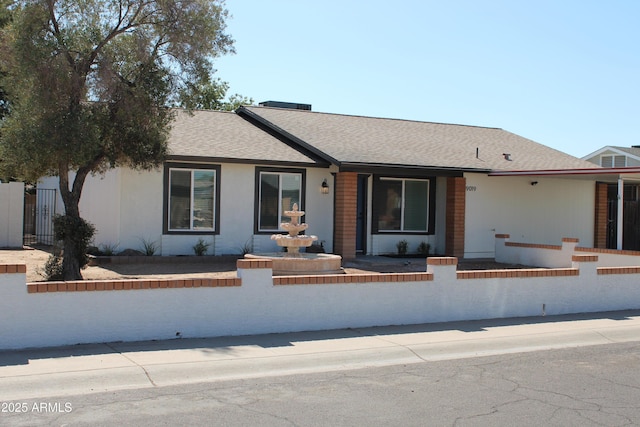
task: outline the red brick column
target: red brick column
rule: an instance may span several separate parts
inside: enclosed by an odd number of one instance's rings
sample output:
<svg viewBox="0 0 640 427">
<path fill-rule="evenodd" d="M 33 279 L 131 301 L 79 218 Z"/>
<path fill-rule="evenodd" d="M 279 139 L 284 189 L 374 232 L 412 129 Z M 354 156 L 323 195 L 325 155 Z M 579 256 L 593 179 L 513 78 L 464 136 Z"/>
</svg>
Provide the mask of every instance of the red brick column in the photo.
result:
<svg viewBox="0 0 640 427">
<path fill-rule="evenodd" d="M 447 179 L 446 204 L 446 226 L 445 251 L 446 255 L 460 258 L 464 257 L 465 214 L 466 194 L 466 178 L 462 177 L 451 177 Z"/>
<path fill-rule="evenodd" d="M 595 189 L 595 209 L 594 232 L 594 239 L 593 246 L 596 248 L 606 248 L 607 220 L 608 205 L 607 194 L 607 189 L 608 187 L 606 183 L 597 182 Z"/>
<path fill-rule="evenodd" d="M 335 230 L 334 253 L 341 255 L 345 259 L 353 259 L 356 255 L 356 237 L 357 215 L 357 178 L 358 176 L 356 172 L 340 172 L 336 175 L 335 202 Z"/>
</svg>

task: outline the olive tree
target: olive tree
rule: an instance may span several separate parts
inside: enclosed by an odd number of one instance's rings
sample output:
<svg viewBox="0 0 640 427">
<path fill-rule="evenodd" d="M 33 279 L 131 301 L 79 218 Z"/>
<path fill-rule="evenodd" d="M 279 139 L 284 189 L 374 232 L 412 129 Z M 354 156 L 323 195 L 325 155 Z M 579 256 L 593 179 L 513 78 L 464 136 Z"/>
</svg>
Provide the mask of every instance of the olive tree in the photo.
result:
<svg viewBox="0 0 640 427">
<path fill-rule="evenodd" d="M 168 135 L 172 118 L 171 106 L 180 105 L 180 95 L 211 85 L 214 58 L 233 51 L 233 40 L 225 32 L 228 13 L 222 0 L 18 0 L 5 7 L 13 18 L 0 31 L 0 68 L 5 74 L 0 86 L 5 88 L 11 113 L 3 120 L 0 137 L 0 166 L 5 174 L 31 180 L 46 176 L 57 176 L 67 219 L 57 221 L 69 226 L 56 232 L 63 240 L 63 276 L 65 280 L 81 279 L 82 258 L 80 242 L 86 241 L 86 236 L 73 236 L 78 229 L 93 232 L 80 218 L 79 203 L 86 177 L 121 165 L 143 170 L 158 167 L 166 156 Z"/>
</svg>

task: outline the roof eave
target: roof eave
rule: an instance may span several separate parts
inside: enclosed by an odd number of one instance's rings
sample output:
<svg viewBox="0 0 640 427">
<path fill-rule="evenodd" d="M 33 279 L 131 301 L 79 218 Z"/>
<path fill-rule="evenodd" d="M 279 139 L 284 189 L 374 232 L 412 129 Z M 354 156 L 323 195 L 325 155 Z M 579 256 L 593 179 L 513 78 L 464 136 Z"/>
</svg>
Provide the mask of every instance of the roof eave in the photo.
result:
<svg viewBox="0 0 640 427">
<path fill-rule="evenodd" d="M 446 166 L 424 165 L 396 164 L 379 163 L 357 162 L 342 162 L 340 165 L 340 171 L 363 171 L 379 169 L 390 170 L 398 169 L 399 170 L 423 171 L 433 173 L 441 173 L 445 174 L 470 172 L 477 173 L 490 173 L 491 169 L 484 169 L 465 167 L 450 167 Z"/>
</svg>

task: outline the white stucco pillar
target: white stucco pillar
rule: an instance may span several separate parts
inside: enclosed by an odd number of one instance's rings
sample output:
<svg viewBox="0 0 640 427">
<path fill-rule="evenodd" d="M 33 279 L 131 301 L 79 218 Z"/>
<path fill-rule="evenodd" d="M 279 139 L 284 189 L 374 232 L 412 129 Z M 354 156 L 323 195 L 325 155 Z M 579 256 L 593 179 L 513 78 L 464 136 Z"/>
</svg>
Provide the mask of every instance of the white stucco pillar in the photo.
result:
<svg viewBox="0 0 640 427">
<path fill-rule="evenodd" d="M 617 249 L 622 251 L 623 247 L 623 212 L 624 206 L 623 202 L 624 186 L 624 182 L 622 177 L 619 177 L 618 180 L 617 209 Z"/>
</svg>

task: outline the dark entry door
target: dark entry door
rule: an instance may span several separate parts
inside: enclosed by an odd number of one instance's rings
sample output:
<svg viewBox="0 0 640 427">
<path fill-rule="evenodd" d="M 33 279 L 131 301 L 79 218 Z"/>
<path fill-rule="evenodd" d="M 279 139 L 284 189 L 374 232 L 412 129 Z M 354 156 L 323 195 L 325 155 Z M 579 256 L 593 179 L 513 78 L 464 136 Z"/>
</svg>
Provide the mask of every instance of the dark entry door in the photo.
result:
<svg viewBox="0 0 640 427">
<path fill-rule="evenodd" d="M 357 202 L 357 217 L 356 240 L 356 253 L 366 253 L 367 231 L 366 223 L 367 219 L 367 213 L 368 175 L 358 175 Z"/>
</svg>

